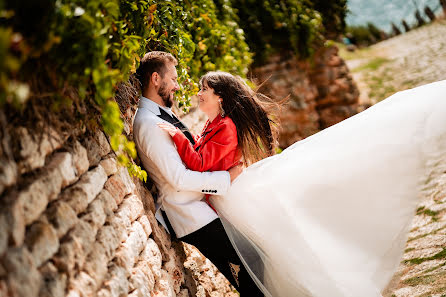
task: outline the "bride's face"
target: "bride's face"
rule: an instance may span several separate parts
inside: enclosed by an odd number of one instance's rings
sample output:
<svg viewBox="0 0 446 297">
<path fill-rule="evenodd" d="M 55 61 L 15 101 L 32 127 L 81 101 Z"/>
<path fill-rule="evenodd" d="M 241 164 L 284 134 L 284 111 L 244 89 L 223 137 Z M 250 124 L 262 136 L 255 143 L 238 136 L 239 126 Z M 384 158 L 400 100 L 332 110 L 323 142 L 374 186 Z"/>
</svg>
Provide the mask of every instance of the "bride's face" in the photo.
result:
<svg viewBox="0 0 446 297">
<path fill-rule="evenodd" d="M 215 115 L 218 114 L 220 109 L 219 104 L 220 97 L 214 93 L 214 90 L 208 86 L 206 82 L 203 82 L 203 84 L 200 90 L 197 95 L 199 99 L 199 106 L 200 110 L 207 114 L 209 116 Z"/>
</svg>

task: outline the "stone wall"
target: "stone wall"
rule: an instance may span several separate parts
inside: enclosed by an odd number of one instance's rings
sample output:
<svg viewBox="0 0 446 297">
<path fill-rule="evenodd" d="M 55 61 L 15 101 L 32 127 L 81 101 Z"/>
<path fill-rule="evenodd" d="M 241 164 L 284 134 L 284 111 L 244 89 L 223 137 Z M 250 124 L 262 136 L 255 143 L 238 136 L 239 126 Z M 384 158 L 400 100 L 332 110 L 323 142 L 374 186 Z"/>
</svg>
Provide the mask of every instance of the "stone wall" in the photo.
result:
<svg viewBox="0 0 446 297">
<path fill-rule="evenodd" d="M 259 91 L 275 99 L 281 100 L 289 96 L 289 100 L 280 115 L 280 121 L 282 128 L 280 135 L 280 145 L 283 149 L 295 142 L 343 120 L 355 114 L 364 108 L 358 104 L 359 92 L 345 63 L 338 55 L 338 49 L 334 46 L 320 48 L 315 54 L 313 61 L 298 61 L 294 55 L 281 53 L 280 55 L 271 56 L 265 65 L 252 69 L 252 79 L 257 85 L 261 85 Z"/>
<path fill-rule="evenodd" d="M 5 115 L 0 110 L 0 296 L 19 296 L 23 297 L 44 296 L 103 296 L 189 296 L 189 290 L 196 290 L 194 281 L 188 280 L 183 268 L 184 253 L 181 244 L 171 242 L 168 235 L 157 223 L 153 214 L 154 208 L 152 195 L 139 180 L 130 177 L 126 169 L 119 167 L 106 137 L 102 131 L 81 131 L 78 137 L 69 137 L 42 123 L 35 124 L 31 127 L 13 127 L 7 123 Z"/>
</svg>

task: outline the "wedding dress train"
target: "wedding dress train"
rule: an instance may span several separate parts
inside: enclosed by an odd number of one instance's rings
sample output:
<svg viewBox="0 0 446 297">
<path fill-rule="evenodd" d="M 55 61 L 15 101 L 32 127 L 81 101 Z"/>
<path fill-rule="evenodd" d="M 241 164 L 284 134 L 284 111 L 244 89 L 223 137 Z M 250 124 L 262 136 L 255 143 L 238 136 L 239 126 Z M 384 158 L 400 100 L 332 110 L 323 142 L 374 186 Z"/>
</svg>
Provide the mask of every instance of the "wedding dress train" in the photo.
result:
<svg viewBox="0 0 446 297">
<path fill-rule="evenodd" d="M 395 94 L 361 113 L 294 144 L 279 154 L 261 161 L 248 168 L 233 184 L 228 194 L 224 197 L 216 196 L 212 202 L 221 217 L 229 236 L 257 283 L 262 289 L 266 296 L 283 297 L 299 296 L 328 297 L 378 297 L 395 271 L 400 261 L 416 206 L 419 192 L 431 175 L 446 170 L 446 80 Z"/>
</svg>

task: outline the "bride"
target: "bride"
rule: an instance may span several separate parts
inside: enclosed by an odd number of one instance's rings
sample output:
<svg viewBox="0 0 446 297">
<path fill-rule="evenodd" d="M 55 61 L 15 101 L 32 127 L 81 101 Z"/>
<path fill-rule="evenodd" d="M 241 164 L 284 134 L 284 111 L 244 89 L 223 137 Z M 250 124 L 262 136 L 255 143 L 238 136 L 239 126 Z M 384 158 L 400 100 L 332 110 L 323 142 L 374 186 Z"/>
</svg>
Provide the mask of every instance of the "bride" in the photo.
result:
<svg viewBox="0 0 446 297">
<path fill-rule="evenodd" d="M 294 144 L 281 153 L 262 160 L 248 167 L 233 184 L 226 196 L 214 196 L 208 200 L 217 211 L 233 244 L 254 280 L 266 296 L 379 297 L 399 264 L 417 203 L 418 193 L 430 178 L 446 169 L 446 80 L 395 94 L 361 113 Z M 213 72 L 205 75 L 201 81 L 200 108 L 212 117 L 231 118 L 237 128 L 235 133 L 240 133 L 234 114 L 234 110 L 247 108 L 236 102 L 240 97 L 258 103 L 257 96 L 238 78 L 227 73 Z M 171 134 L 186 165 L 195 163 L 197 170 L 215 170 L 209 160 L 222 159 L 228 156 L 215 157 L 220 151 L 211 147 L 217 145 L 208 137 L 211 120 L 203 131 L 201 144 L 194 148 L 186 143 L 176 129 L 167 125 L 161 127 Z M 258 147 L 269 149 L 268 143 L 261 142 Z M 242 145 L 242 157 L 247 157 Z M 199 166 L 207 163 L 207 169 Z M 244 92 L 239 95 L 241 85 Z"/>
</svg>

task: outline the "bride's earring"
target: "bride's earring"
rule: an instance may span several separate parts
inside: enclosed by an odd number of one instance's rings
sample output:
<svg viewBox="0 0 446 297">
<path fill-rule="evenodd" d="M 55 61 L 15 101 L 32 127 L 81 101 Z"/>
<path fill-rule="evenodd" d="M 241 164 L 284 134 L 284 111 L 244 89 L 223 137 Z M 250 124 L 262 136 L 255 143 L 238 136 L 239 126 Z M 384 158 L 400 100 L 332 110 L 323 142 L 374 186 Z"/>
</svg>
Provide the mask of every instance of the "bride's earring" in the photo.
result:
<svg viewBox="0 0 446 297">
<path fill-rule="evenodd" d="M 221 117 L 224 117 L 225 116 L 225 112 L 222 105 L 222 100 L 219 100 L 220 111 Z"/>
</svg>

